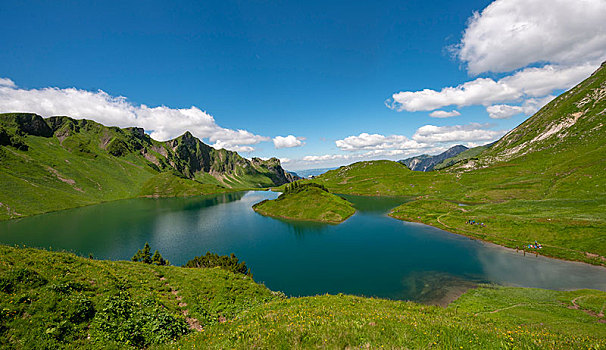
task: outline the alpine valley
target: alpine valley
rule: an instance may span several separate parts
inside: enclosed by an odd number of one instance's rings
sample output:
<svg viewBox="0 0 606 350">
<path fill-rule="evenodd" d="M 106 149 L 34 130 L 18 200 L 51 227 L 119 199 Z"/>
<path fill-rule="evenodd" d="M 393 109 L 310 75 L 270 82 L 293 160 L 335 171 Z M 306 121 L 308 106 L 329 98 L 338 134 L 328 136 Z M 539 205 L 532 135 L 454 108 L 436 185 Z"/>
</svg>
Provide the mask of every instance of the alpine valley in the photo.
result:
<svg viewBox="0 0 606 350">
<path fill-rule="evenodd" d="M 13 113 L 0 115 L 0 219 L 9 219 L 106 201 L 138 197 L 155 197 L 188 196 L 281 185 L 292 181 L 296 178 L 283 170 L 278 159 L 262 160 L 258 158 L 247 159 L 234 152 L 223 149 L 217 150 L 205 144 L 188 132 L 172 140 L 161 142 L 152 139 L 140 128 L 126 128 L 108 127 L 86 119 L 77 120 L 67 117 L 51 117 L 46 119 L 34 114 Z"/>
<path fill-rule="evenodd" d="M 267 2 L 119 2 L 4 2 L 0 16 L 7 30 L 0 32 L 0 251 L 0 349 L 606 349 L 606 61 L 606 4 L 604 0 L 564 1 L 532 0 L 431 3 L 410 1 L 346 3 L 293 1 Z M 245 150 L 256 157 L 247 158 L 232 150 Z M 171 135 L 163 142 L 150 135 Z"/>
</svg>

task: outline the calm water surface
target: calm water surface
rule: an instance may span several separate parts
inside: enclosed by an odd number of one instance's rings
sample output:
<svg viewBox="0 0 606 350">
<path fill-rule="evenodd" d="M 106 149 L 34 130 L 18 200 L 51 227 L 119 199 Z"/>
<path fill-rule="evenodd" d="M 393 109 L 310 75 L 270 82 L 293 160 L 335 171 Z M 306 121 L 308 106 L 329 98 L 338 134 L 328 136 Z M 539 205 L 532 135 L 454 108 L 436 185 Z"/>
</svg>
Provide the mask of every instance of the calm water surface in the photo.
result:
<svg viewBox="0 0 606 350">
<path fill-rule="evenodd" d="M 292 296 L 341 293 L 421 301 L 436 301 L 459 289 L 481 282 L 553 289 L 595 288 L 606 291 L 606 269 L 588 265 L 520 254 L 424 225 L 399 221 L 385 216 L 390 209 L 402 203 L 404 199 L 345 196 L 356 205 L 358 212 L 341 225 L 292 222 L 263 217 L 250 208 L 256 202 L 277 197 L 277 192 L 242 192 L 203 197 L 160 199 L 133 199 L 68 210 L 0 223 L 0 243 L 23 244 L 27 246 L 68 250 L 87 256 L 91 252 L 96 258 L 120 260 L 128 259 L 147 241 L 175 266 L 183 264 L 192 257 L 211 251 L 221 254 L 234 253 L 251 267 L 256 281 L 265 283 L 271 290 L 280 290 Z"/>
</svg>

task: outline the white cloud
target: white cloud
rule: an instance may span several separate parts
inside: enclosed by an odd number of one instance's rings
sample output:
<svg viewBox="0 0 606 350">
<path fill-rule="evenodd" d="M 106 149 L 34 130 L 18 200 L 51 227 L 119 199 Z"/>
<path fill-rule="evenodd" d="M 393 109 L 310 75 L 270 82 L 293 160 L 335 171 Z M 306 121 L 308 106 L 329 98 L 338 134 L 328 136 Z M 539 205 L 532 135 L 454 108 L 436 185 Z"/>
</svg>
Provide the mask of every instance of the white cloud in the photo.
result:
<svg viewBox="0 0 606 350">
<path fill-rule="evenodd" d="M 337 140 L 335 143 L 338 148 L 344 151 L 376 150 L 383 150 L 396 149 L 400 150 L 409 149 L 416 149 L 425 148 L 427 145 L 422 145 L 415 141 L 409 139 L 405 136 L 399 135 L 383 136 L 385 135 L 362 133 L 357 136 L 349 136 L 342 140 Z"/>
<path fill-rule="evenodd" d="M 486 109 L 489 114 L 489 117 L 495 119 L 507 119 L 515 115 L 524 114 L 528 116 L 533 114 L 556 97 L 552 95 L 550 95 L 540 99 L 529 99 L 525 101 L 522 105 L 509 105 L 503 104 L 488 106 Z"/>
<path fill-rule="evenodd" d="M 439 110 L 437 110 L 429 114 L 430 117 L 437 118 L 447 118 L 451 117 L 460 116 L 461 114 L 457 110 L 447 111 Z"/>
<path fill-rule="evenodd" d="M 595 65 L 606 57 L 606 0 L 496 0 L 480 13 L 475 13 L 470 20 L 457 49 L 457 57 L 466 64 L 470 73 L 477 74 L 490 71 L 495 72 L 507 72 L 528 66 L 529 64 L 547 62 L 566 65 L 576 65 L 591 62 Z"/>
<path fill-rule="evenodd" d="M 14 82 L 11 79 L 7 78 L 0 78 L 0 86 L 13 87 L 15 87 L 16 86 Z"/>
<path fill-rule="evenodd" d="M 386 159 L 397 160 L 423 153 L 430 154 L 438 154 L 457 144 L 465 143 L 469 147 L 473 147 L 493 141 L 505 134 L 505 130 L 495 131 L 490 124 L 471 123 L 466 125 L 442 126 L 426 125 L 419 128 L 411 139 L 402 135 L 392 135 L 388 136 L 377 134 L 362 133 L 356 136 L 350 136 L 335 142 L 338 148 L 348 153 L 340 154 L 308 155 L 299 159 L 290 160 L 289 167 L 303 169 L 313 166 L 334 166 L 361 160 Z"/>
<path fill-rule="evenodd" d="M 488 105 L 505 102 L 515 102 L 527 97 L 544 96 L 555 90 L 562 89 L 568 89 L 581 81 L 598 67 L 590 64 L 585 64 L 580 66 L 568 67 L 549 65 L 539 68 L 528 68 L 496 81 L 490 78 L 478 78 L 455 87 L 446 87 L 439 91 L 427 89 L 419 91 L 407 91 L 394 94 L 388 106 L 399 111 L 428 111 L 452 105 L 460 107 L 474 105 Z"/>
<path fill-rule="evenodd" d="M 323 155 L 311 155 L 305 156 L 301 159 L 306 162 L 317 162 L 333 160 L 339 160 L 350 159 L 354 156 L 351 155 L 333 154 L 327 154 Z"/>
<path fill-rule="evenodd" d="M 277 136 L 273 138 L 273 142 L 276 149 L 287 148 L 299 147 L 304 145 L 304 142 L 302 142 L 306 139 L 303 137 L 296 137 L 293 135 L 289 135 L 284 137 L 282 136 Z"/>
<path fill-rule="evenodd" d="M 488 72 L 511 73 L 499 79 L 480 77 L 453 87 L 446 87 L 440 90 L 427 89 L 416 91 L 404 91 L 393 94 L 386 102 L 387 107 L 400 111 L 430 111 L 452 105 L 460 107 L 475 105 L 488 106 L 491 118 L 506 118 L 518 113 L 528 113 L 533 99 L 546 96 L 559 90 L 568 89 L 580 82 L 597 69 L 606 56 L 606 0 L 496 0 L 479 13 L 475 13 L 470 19 L 459 44 L 453 48 L 456 56 L 466 67 L 469 73 L 474 75 Z M 436 110 L 437 115 L 443 114 Z"/>
<path fill-rule="evenodd" d="M 177 109 L 164 106 L 154 107 L 149 107 L 145 105 L 134 105 L 122 96 L 114 97 L 101 90 L 94 92 L 72 88 L 63 89 L 53 88 L 33 89 L 29 90 L 17 88 L 10 79 L 1 79 L 4 85 L 0 87 L 0 112 L 30 112 L 39 114 L 43 116 L 66 115 L 75 118 L 82 118 L 91 119 L 108 126 L 128 127 L 133 126 L 141 127 L 151 132 L 153 138 L 159 140 L 166 140 L 171 139 L 189 131 L 196 137 L 208 139 L 214 148 L 223 148 L 245 152 L 249 152 L 255 149 L 250 146 L 263 141 L 270 141 L 268 137 L 257 135 L 245 130 L 234 130 L 220 127 L 211 115 L 194 106 L 187 108 Z"/>
<path fill-rule="evenodd" d="M 489 124 L 471 123 L 466 125 L 442 126 L 426 125 L 419 128 L 412 137 L 415 141 L 427 143 L 463 142 L 492 141 L 504 135 L 506 131 L 496 131 L 490 129 L 491 125 Z"/>
</svg>

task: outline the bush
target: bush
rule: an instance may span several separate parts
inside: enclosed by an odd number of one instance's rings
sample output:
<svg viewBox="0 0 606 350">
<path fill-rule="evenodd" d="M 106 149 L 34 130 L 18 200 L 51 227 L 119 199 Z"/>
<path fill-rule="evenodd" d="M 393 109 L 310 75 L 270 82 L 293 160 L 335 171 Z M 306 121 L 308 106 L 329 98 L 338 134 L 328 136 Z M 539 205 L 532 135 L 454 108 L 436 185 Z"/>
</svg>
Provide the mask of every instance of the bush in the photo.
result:
<svg viewBox="0 0 606 350">
<path fill-rule="evenodd" d="M 0 291 L 6 293 L 11 293 L 15 290 L 21 285 L 24 285 L 30 287 L 36 287 L 41 286 L 47 283 L 47 280 L 36 272 L 25 268 L 17 269 L 10 270 L 2 275 L 0 278 Z"/>
<path fill-rule="evenodd" d="M 279 199 L 283 197 L 284 195 L 295 194 L 306 190 L 313 187 L 318 188 L 325 192 L 330 193 L 328 189 L 322 185 L 321 184 L 311 183 L 303 183 L 300 181 L 296 181 L 286 185 L 283 192 L 278 198 Z"/>
<path fill-rule="evenodd" d="M 131 259 L 131 261 L 138 262 L 142 262 L 148 264 L 153 264 L 161 266 L 170 265 L 169 261 L 164 259 L 158 251 L 157 249 L 154 253 L 152 257 L 151 253 L 151 249 L 150 245 L 146 242 L 144 248 L 141 250 L 140 248 L 137 252 Z"/>
<path fill-rule="evenodd" d="M 196 268 L 205 268 L 220 267 L 227 270 L 235 273 L 239 273 L 252 276 L 250 269 L 246 266 L 245 262 L 239 262 L 239 260 L 233 253 L 230 255 L 219 256 L 218 254 L 208 252 L 202 256 L 198 256 L 193 259 L 188 261 L 183 267 Z"/>
<path fill-rule="evenodd" d="M 139 303 L 132 301 L 127 293 L 122 292 L 118 295 L 110 297 L 105 300 L 101 309 L 96 315 L 91 328 L 91 333 L 96 341 L 105 342 L 109 341 L 129 344 L 138 347 L 143 347 L 168 341 L 187 333 L 188 329 L 185 321 L 180 317 L 176 317 L 171 314 L 154 300 L 150 298 L 145 299 Z"/>
</svg>

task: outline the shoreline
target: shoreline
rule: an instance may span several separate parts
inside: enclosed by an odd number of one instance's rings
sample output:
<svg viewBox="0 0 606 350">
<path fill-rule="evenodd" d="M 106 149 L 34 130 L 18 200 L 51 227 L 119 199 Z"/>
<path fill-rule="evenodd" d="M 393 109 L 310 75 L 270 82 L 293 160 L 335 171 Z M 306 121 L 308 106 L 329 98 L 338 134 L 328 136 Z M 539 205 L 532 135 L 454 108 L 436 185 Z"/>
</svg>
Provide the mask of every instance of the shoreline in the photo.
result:
<svg viewBox="0 0 606 350">
<path fill-rule="evenodd" d="M 456 235 L 464 237 L 481 242 L 483 244 L 496 247 L 518 254 L 524 254 L 520 252 L 521 249 L 516 250 L 515 248 L 508 247 L 488 240 L 477 237 L 472 236 L 462 233 L 454 232 L 447 227 L 443 224 L 440 224 L 445 227 L 439 227 L 435 224 L 418 221 L 413 221 L 401 219 L 391 215 L 391 213 L 388 213 L 387 216 L 400 221 L 404 222 L 424 225 L 428 226 Z M 606 265 L 602 264 L 593 264 L 586 261 L 566 259 L 560 257 L 543 254 L 539 252 L 535 251 L 525 251 L 529 254 L 534 254 L 541 257 L 545 258 L 552 259 L 574 263 L 578 263 L 587 265 L 606 269 Z M 561 249 L 565 249 L 567 248 L 557 247 Z"/>
</svg>

